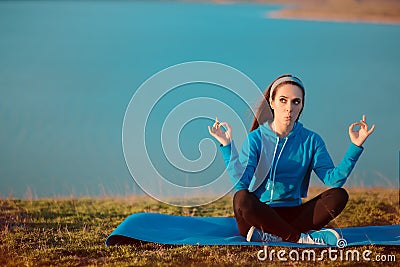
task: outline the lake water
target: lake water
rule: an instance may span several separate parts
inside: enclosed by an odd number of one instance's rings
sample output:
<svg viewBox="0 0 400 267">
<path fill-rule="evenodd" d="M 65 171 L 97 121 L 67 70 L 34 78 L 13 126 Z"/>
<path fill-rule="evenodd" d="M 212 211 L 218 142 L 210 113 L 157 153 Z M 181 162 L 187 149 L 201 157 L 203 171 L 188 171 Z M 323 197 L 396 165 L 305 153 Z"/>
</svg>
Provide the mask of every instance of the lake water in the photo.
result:
<svg viewBox="0 0 400 267">
<path fill-rule="evenodd" d="M 376 124 L 376 131 L 365 144 L 365 150 L 346 185 L 398 187 L 400 136 L 399 111 L 400 89 L 400 25 L 390 25 L 318 22 L 268 19 L 265 12 L 279 7 L 256 4 L 238 4 L 224 5 L 193 3 L 143 1 L 0 1 L 0 182 L 0 198 L 11 194 L 16 197 L 47 197 L 69 195 L 111 195 L 140 193 L 126 166 L 121 141 L 124 114 L 133 95 L 143 82 L 161 70 L 179 63 L 194 61 L 213 61 L 232 66 L 247 75 L 263 90 L 275 77 L 283 73 L 294 73 L 302 79 L 306 87 L 306 104 L 301 120 L 305 126 L 319 133 L 324 139 L 336 164 L 341 160 L 349 144 L 347 127 L 366 113 L 368 121 Z M 246 126 L 250 124 L 243 105 L 230 94 L 211 85 L 191 84 L 173 92 L 160 103 L 149 118 L 147 138 L 149 152 L 161 176 L 170 176 L 171 181 L 181 184 L 199 186 L 225 169 L 219 153 L 205 175 L 191 176 L 190 172 L 180 172 L 170 168 L 162 151 L 160 136 L 162 123 L 173 108 L 186 100 L 197 97 L 212 97 L 226 103 L 236 110 Z M 201 155 L 197 147 L 202 139 L 209 137 L 206 126 L 211 122 L 204 118 L 187 124 L 179 138 L 182 154 L 193 160 Z M 315 177 L 312 183 L 322 185 Z M 141 175 L 146 176 L 148 170 L 143 169 Z M 214 106 L 203 106 L 211 111 Z M 139 124 L 138 131 L 144 131 Z"/>
</svg>

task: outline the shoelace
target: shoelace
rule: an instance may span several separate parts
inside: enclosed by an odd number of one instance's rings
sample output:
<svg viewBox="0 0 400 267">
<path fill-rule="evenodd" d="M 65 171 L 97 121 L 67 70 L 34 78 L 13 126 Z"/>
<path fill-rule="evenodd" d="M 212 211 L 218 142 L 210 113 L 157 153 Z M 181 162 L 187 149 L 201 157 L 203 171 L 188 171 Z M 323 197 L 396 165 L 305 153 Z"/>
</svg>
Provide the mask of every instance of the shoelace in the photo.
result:
<svg viewBox="0 0 400 267">
<path fill-rule="evenodd" d="M 304 234 L 299 241 L 299 243 L 310 244 L 322 245 L 326 245 L 325 241 L 320 237 L 316 237 L 312 238 L 309 234 Z"/>
<path fill-rule="evenodd" d="M 261 241 L 262 240 L 264 242 L 278 242 L 282 241 L 282 238 L 279 237 L 275 235 L 267 233 L 262 233 Z"/>
<path fill-rule="evenodd" d="M 261 232 L 257 230 L 256 232 L 260 237 L 261 241 L 266 242 L 281 242 L 282 240 L 282 238 L 278 236 L 264 232 Z M 249 242 L 251 241 L 251 238 L 255 230 L 255 227 L 253 226 L 249 229 L 246 240 Z"/>
<path fill-rule="evenodd" d="M 313 241 L 315 244 L 320 245 L 325 245 L 325 243 L 323 239 L 321 238 L 312 238 L 310 237 Z"/>
</svg>

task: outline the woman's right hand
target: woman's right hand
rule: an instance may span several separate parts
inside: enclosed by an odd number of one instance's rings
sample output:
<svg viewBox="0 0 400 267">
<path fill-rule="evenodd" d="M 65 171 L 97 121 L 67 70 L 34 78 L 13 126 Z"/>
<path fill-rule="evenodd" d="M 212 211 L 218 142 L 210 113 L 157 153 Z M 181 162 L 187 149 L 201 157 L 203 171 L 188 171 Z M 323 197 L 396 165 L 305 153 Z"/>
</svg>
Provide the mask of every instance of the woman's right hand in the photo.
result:
<svg viewBox="0 0 400 267">
<path fill-rule="evenodd" d="M 228 145 L 231 142 L 232 132 L 231 126 L 226 122 L 221 122 L 221 124 L 218 120 L 218 118 L 217 116 L 215 122 L 212 127 L 208 126 L 209 133 L 219 142 L 224 146 Z M 222 131 L 224 130 L 220 127 L 223 126 L 226 128 L 226 131 Z"/>
</svg>

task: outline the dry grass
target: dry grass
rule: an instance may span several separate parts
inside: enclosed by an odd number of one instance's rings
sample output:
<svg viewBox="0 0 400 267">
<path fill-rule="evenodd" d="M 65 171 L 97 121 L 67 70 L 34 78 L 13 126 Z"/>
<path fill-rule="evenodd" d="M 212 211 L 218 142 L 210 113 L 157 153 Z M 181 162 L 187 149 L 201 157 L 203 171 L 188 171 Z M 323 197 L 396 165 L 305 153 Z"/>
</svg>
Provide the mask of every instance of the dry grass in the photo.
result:
<svg viewBox="0 0 400 267">
<path fill-rule="evenodd" d="M 169 246 L 149 243 L 143 244 L 106 247 L 104 242 L 107 236 L 130 214 L 140 212 L 158 212 L 168 214 L 192 216 L 232 216 L 231 202 L 233 196 L 227 196 L 211 204 L 194 208 L 186 208 L 166 205 L 153 200 L 147 197 L 79 198 L 48 199 L 28 200 L 6 199 L 0 200 L 0 266 L 88 266 L 104 265 L 119 266 L 235 266 L 259 266 L 268 263 L 259 261 L 256 256 L 260 247 L 222 246 Z M 334 226 L 383 225 L 400 223 L 400 211 L 398 203 L 398 190 L 372 188 L 374 189 L 350 189 L 350 200 L 344 212 L 333 222 Z M 358 249 L 363 250 L 370 249 L 374 254 L 389 255 L 395 255 L 398 262 L 400 258 L 398 247 L 378 246 L 365 246 Z M 303 266 L 346 265 L 354 262 L 326 261 L 317 262 L 302 262 Z M 317 188 L 310 191 L 310 198 L 322 190 Z M 385 266 L 399 266 L 394 262 L 386 262 Z M 273 266 L 280 266 L 279 262 L 267 262 Z M 291 262 L 293 266 L 300 262 Z M 371 264 L 380 265 L 376 261 Z M 278 250 L 287 248 L 274 248 Z"/>
<path fill-rule="evenodd" d="M 400 1 L 394 0 L 303 0 L 301 1 L 289 0 L 214 0 L 212 1 L 216 3 L 228 3 L 251 2 L 259 3 L 282 4 L 284 9 L 268 13 L 267 16 L 271 18 L 298 19 L 306 20 L 329 21 L 362 22 L 398 24 L 400 24 Z"/>
</svg>

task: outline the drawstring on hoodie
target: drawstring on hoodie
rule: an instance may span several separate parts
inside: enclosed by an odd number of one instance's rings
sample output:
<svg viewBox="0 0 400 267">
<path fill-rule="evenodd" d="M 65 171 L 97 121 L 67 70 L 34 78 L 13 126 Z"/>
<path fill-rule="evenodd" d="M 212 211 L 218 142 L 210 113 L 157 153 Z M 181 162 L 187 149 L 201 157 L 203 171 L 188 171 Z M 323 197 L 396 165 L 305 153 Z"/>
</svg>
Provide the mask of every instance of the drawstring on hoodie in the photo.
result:
<svg viewBox="0 0 400 267">
<path fill-rule="evenodd" d="M 274 165 L 275 158 L 278 146 L 279 146 L 279 136 L 276 136 L 277 139 L 271 164 L 271 168 L 269 178 L 270 179 L 272 183 L 272 187 L 270 197 L 269 203 L 272 203 L 273 199 L 273 195 L 275 183 L 276 171 L 278 163 L 286 144 L 288 139 L 288 136 L 285 137 L 285 140 L 283 145 L 280 151 L 276 161 L 275 166 Z M 273 126 L 273 130 L 276 134 L 275 127 L 275 121 L 272 122 Z M 267 190 L 269 190 L 269 184 L 268 182 Z M 293 128 L 296 126 L 296 122 L 293 127 Z"/>
<path fill-rule="evenodd" d="M 273 197 L 274 188 L 275 184 L 276 171 L 278 163 L 286 144 L 288 139 L 288 137 L 286 137 L 283 145 L 280 151 L 276 161 L 275 166 L 274 165 L 275 158 L 279 143 L 279 137 L 277 137 L 277 141 L 275 146 L 274 153 L 272 159 L 271 168 L 272 166 L 270 173 L 270 177 L 269 177 L 272 182 L 272 186 L 269 203 L 272 203 Z M 267 190 L 269 190 L 269 184 L 268 182 Z"/>
</svg>

